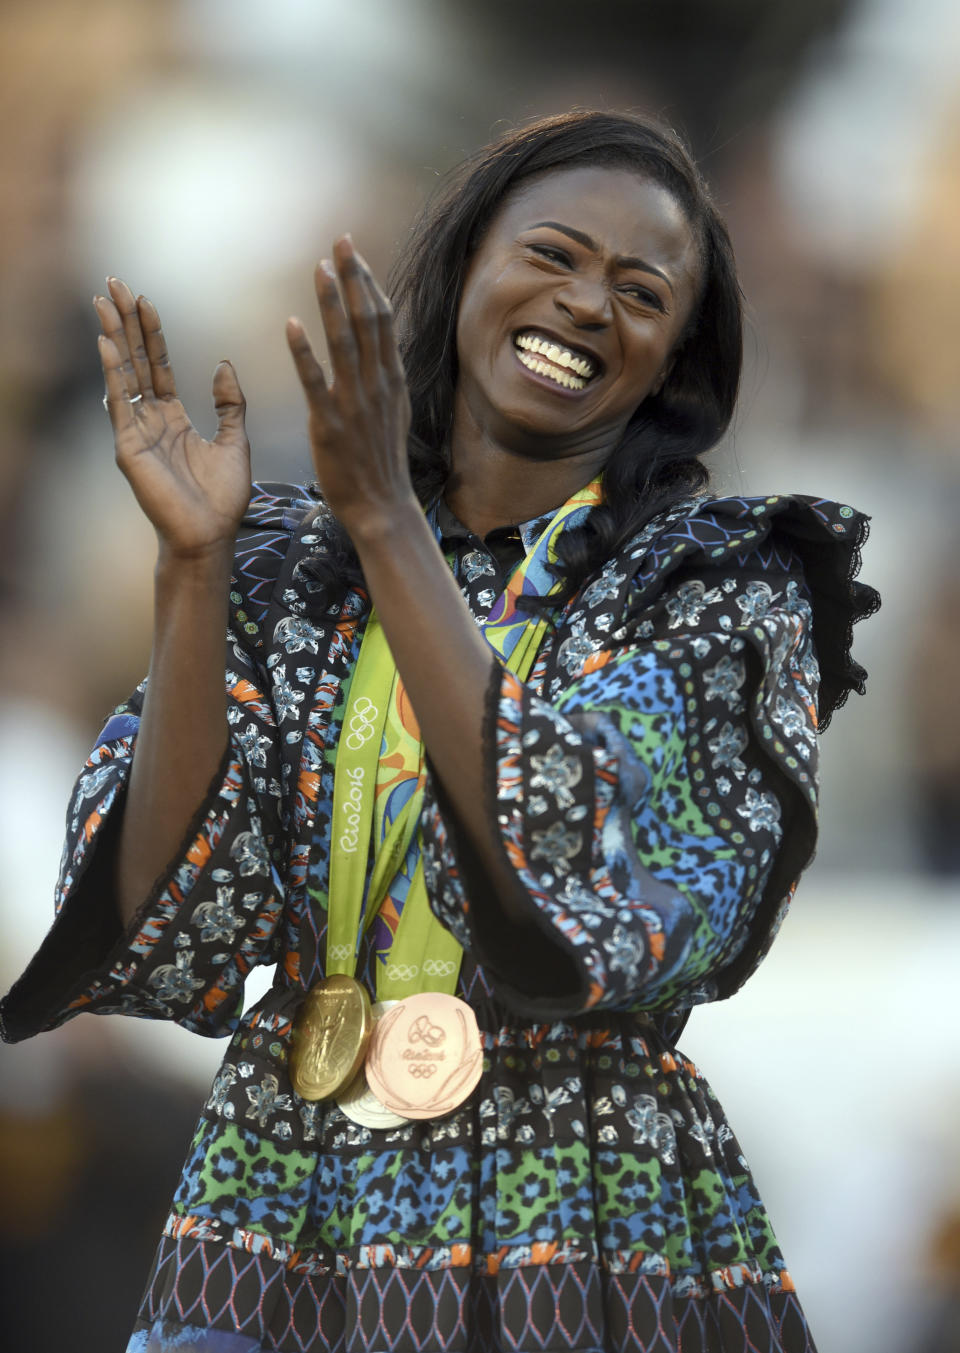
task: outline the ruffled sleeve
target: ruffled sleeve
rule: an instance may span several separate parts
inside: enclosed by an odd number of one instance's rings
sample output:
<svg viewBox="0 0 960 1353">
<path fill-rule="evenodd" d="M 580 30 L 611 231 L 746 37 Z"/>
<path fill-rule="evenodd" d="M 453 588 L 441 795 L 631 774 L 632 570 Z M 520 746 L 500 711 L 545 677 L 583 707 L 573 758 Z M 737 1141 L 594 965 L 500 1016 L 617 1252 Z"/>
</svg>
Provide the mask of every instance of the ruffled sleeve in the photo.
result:
<svg viewBox="0 0 960 1353">
<path fill-rule="evenodd" d="M 554 1018 L 602 1008 L 671 1011 L 732 993 L 755 968 L 771 943 L 797 879 L 814 851 L 817 807 L 817 732 L 851 690 L 863 691 L 865 674 L 849 653 L 852 625 L 878 605 L 875 592 L 855 581 L 867 521 L 852 509 L 812 498 L 716 499 L 653 525 L 582 592 L 561 617 L 549 654 L 528 686 L 499 669 L 490 692 L 485 732 L 487 803 L 514 886 L 514 906 L 529 917 L 527 929 L 510 922 L 436 786 L 424 821 L 425 859 L 433 907 L 459 940 L 484 965 L 505 1001 L 524 1014 Z"/>
<path fill-rule="evenodd" d="M 281 795 L 283 772 L 278 724 L 284 716 L 284 675 L 266 666 L 268 617 L 292 531 L 313 503 L 286 485 L 256 485 L 240 534 L 231 586 L 226 675 L 230 737 L 226 755 L 175 859 L 156 884 L 127 931 L 120 926 L 112 893 L 114 847 L 139 726 L 145 683 L 109 717 L 77 781 L 67 814 L 67 834 L 57 888 L 55 922 L 34 960 L 0 1005 L 0 1033 L 10 1043 L 57 1026 L 81 1011 L 173 1020 L 201 1034 L 226 1035 L 236 1027 L 245 976 L 255 964 L 273 961 L 283 894 L 277 869 L 286 852 L 286 825 Z"/>
</svg>

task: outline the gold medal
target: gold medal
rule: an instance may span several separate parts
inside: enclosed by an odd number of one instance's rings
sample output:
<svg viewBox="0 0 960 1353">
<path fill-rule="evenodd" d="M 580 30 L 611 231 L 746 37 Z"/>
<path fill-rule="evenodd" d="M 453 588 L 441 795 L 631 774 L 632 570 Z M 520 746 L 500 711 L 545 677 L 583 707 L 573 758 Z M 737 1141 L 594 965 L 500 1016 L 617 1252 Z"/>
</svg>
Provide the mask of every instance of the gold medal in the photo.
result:
<svg viewBox="0 0 960 1353">
<path fill-rule="evenodd" d="M 376 1023 L 365 1067 L 368 1086 L 387 1109 L 411 1119 L 426 1119 L 446 1115 L 467 1099 L 481 1078 L 483 1055 L 479 1031 L 473 1010 L 457 997 L 429 991 L 402 1000 Z"/>
<path fill-rule="evenodd" d="M 366 989 L 353 978 L 343 974 L 334 974 L 319 982 L 309 991 L 297 1013 L 292 1033 L 289 1067 L 293 1088 L 304 1100 L 315 1101 L 331 1097 L 352 1081 L 361 1067 L 366 1054 L 373 1026 L 371 1003 Z"/>
</svg>

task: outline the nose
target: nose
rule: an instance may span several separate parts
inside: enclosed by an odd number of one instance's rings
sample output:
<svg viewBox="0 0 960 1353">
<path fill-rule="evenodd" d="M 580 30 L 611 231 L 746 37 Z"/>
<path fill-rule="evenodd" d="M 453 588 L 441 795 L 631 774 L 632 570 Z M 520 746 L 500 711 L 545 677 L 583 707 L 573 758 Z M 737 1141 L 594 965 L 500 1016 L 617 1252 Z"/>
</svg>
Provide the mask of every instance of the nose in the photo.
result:
<svg viewBox="0 0 960 1353">
<path fill-rule="evenodd" d="M 578 329 L 599 330 L 608 326 L 612 318 L 612 307 L 607 287 L 601 279 L 581 276 L 569 279 L 555 294 L 554 303 Z"/>
</svg>

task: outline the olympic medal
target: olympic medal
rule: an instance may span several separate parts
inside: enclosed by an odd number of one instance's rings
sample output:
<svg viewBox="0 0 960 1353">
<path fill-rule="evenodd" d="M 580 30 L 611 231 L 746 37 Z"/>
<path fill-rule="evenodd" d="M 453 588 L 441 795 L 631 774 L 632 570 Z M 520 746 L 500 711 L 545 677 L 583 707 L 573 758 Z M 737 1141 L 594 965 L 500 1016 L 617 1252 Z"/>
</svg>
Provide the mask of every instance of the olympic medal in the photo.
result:
<svg viewBox="0 0 960 1353">
<path fill-rule="evenodd" d="M 479 1029 L 472 1009 L 457 997 L 429 991 L 402 1000 L 375 1024 L 365 1067 L 368 1086 L 387 1109 L 411 1119 L 427 1119 L 448 1114 L 466 1100 L 480 1080 L 483 1057 Z"/>
<path fill-rule="evenodd" d="M 405 1125 L 409 1119 L 386 1108 L 369 1087 L 364 1066 L 360 1068 L 354 1079 L 337 1097 L 337 1103 L 344 1115 L 359 1125 L 374 1129 L 388 1129 Z M 375 1022 L 399 1002 L 390 1000 L 373 1004 L 373 1013 Z"/>
<path fill-rule="evenodd" d="M 366 989 L 353 978 L 342 974 L 335 974 L 313 985 L 298 1010 L 292 1031 L 289 1067 L 293 1088 L 304 1100 L 315 1101 L 331 1097 L 352 1081 L 361 1067 L 366 1054 L 373 1026 L 371 1003 Z"/>
</svg>

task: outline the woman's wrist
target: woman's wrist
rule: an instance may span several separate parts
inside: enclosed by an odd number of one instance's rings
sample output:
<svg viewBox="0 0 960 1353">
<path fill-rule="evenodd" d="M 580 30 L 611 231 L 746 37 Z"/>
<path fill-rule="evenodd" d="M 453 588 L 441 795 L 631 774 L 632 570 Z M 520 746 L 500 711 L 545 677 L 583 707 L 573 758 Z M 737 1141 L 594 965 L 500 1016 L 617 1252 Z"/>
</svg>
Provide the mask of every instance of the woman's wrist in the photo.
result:
<svg viewBox="0 0 960 1353">
<path fill-rule="evenodd" d="M 341 516 L 341 521 L 362 561 L 365 554 L 376 552 L 385 547 L 394 548 L 399 544 L 416 538 L 418 533 L 431 534 L 420 503 L 411 491 L 408 498 L 373 508 L 369 507 L 349 516 Z"/>
<path fill-rule="evenodd" d="M 197 586 L 218 585 L 228 579 L 232 571 L 235 548 L 235 540 L 219 541 L 203 546 L 187 549 L 172 546 L 161 539 L 159 543 L 155 571 L 155 579 L 158 584 L 191 585 Z"/>
</svg>

